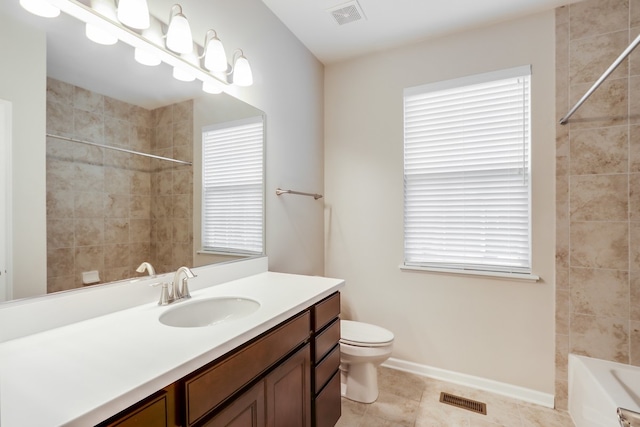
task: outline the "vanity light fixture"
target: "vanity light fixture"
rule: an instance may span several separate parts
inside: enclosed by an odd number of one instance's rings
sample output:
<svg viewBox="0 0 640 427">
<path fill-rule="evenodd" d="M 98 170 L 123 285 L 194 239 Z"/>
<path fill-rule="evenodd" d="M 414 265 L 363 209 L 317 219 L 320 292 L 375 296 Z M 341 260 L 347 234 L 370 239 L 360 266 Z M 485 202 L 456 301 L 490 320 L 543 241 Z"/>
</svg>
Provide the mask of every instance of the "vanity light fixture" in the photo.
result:
<svg viewBox="0 0 640 427">
<path fill-rule="evenodd" d="M 228 67 L 226 55 L 223 44 L 217 36 L 217 33 L 211 29 L 207 31 L 205 36 L 204 49 L 203 58 L 204 56 L 204 67 L 209 70 L 215 72 L 226 72 Z"/>
<path fill-rule="evenodd" d="M 137 29 L 144 30 L 150 26 L 149 8 L 146 0 L 119 0 L 118 4 L 117 15 L 118 20 L 125 25 Z"/>
<path fill-rule="evenodd" d="M 242 49 L 238 49 L 234 52 L 233 61 L 233 83 L 239 86 L 251 86 L 253 82 L 252 72 L 249 63 L 247 59 L 243 54 Z"/>
<path fill-rule="evenodd" d="M 178 4 L 174 4 L 171 8 L 169 22 L 166 37 L 166 44 L 167 48 L 174 52 L 182 54 L 190 54 L 193 50 L 193 39 L 189 23 L 182 11 L 182 7 Z"/>
<path fill-rule="evenodd" d="M 113 33 L 102 27 L 91 23 L 85 23 L 85 35 L 91 40 L 96 43 L 106 45 L 112 45 L 118 43 L 118 38 Z M 115 7 L 113 0 L 90 0 L 91 8 L 106 18 L 115 22 L 117 19 Z"/>
<path fill-rule="evenodd" d="M 19 3 L 24 9 L 36 15 L 47 18 L 53 18 L 59 16 L 61 10 L 50 3 L 46 0 L 20 0 Z"/>
<path fill-rule="evenodd" d="M 203 84 L 203 91 L 210 93 L 221 93 L 228 85 L 248 86 L 253 83 L 251 68 L 241 49 L 237 49 L 234 53 L 231 65 L 227 64 L 223 47 L 214 30 L 209 30 L 205 36 L 205 47 L 203 51 L 203 57 L 199 56 L 199 47 L 195 48 L 188 22 L 182 12 L 182 7 L 178 3 L 171 7 L 169 31 L 165 37 L 162 33 L 162 22 L 147 13 L 150 23 L 144 30 L 135 30 L 119 21 L 118 14 L 123 4 L 123 0 L 119 2 L 115 20 L 112 11 L 106 12 L 101 9 L 105 5 L 112 5 L 114 0 L 91 0 L 92 7 L 87 6 L 86 0 L 19 0 L 23 8 L 30 12 L 43 17 L 56 17 L 61 11 L 88 25 L 111 33 L 116 39 L 134 48 L 136 62 L 147 65 L 156 65 L 163 62 L 171 66 L 181 79 L 191 81 L 198 78 Z M 172 44 L 172 28 L 178 28 L 178 34 L 183 29 L 183 34 L 188 33 L 188 37 L 183 37 L 179 49 L 188 53 L 182 54 L 170 47 L 179 48 Z M 211 58 L 217 58 L 207 60 L 207 51 L 211 52 Z M 202 67 L 199 60 L 206 57 Z M 171 25 L 177 22 L 178 27 Z"/>
<path fill-rule="evenodd" d="M 138 63 L 149 66 L 158 66 L 162 61 L 156 50 L 146 46 L 134 47 L 134 58 Z M 156 19 L 152 19 L 149 28 L 142 31 L 142 36 L 156 47 L 160 49 L 162 48 L 164 42 L 162 34 L 162 30 L 160 22 Z"/>
</svg>

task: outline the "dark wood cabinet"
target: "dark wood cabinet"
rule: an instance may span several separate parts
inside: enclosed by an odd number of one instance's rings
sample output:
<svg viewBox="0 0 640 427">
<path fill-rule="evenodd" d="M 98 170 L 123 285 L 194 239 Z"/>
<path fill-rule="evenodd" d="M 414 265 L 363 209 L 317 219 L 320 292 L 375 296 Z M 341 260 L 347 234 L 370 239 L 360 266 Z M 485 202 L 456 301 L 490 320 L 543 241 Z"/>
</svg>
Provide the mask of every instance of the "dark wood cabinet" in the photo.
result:
<svg viewBox="0 0 640 427">
<path fill-rule="evenodd" d="M 140 426 L 185 427 L 329 427 L 335 425 L 340 415 L 339 341 L 340 333 L 338 316 L 340 309 L 340 294 L 336 293 L 189 375 L 100 424 L 100 427 L 135 427 Z"/>
<path fill-rule="evenodd" d="M 339 346 L 340 334 L 340 321 L 338 317 L 340 313 L 340 293 L 335 293 L 311 307 L 311 314 L 313 329 L 311 338 L 312 350 L 312 387 L 313 393 L 312 424 L 316 427 L 333 427 L 341 415 L 341 398 L 339 366 L 340 362 L 340 350 Z"/>
</svg>

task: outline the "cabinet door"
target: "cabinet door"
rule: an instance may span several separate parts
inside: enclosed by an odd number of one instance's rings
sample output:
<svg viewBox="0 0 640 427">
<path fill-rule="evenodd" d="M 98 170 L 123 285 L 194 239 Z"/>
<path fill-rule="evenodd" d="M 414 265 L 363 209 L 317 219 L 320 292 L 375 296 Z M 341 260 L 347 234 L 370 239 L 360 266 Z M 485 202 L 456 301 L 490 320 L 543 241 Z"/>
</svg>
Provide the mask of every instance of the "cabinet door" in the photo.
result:
<svg viewBox="0 0 640 427">
<path fill-rule="evenodd" d="M 310 427 L 311 419 L 310 346 L 307 344 L 284 362 L 265 378 L 267 409 L 267 427 Z"/>
<path fill-rule="evenodd" d="M 238 397 L 227 407 L 202 426 L 204 427 L 265 427 L 265 403 L 264 380 L 260 382 Z"/>
</svg>

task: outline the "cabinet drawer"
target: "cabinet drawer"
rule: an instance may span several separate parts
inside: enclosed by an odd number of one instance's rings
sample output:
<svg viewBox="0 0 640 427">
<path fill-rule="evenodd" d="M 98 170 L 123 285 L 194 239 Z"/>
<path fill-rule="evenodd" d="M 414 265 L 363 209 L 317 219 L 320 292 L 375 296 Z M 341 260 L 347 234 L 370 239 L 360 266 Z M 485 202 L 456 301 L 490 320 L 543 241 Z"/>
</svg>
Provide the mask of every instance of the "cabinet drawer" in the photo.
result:
<svg viewBox="0 0 640 427">
<path fill-rule="evenodd" d="M 340 293 L 336 293 L 331 296 L 316 304 L 313 308 L 313 330 L 318 331 L 323 327 L 339 315 L 340 311 Z"/>
<path fill-rule="evenodd" d="M 315 339 L 314 362 L 317 363 L 340 341 L 340 319 L 335 319 L 333 323 L 328 326 L 324 331 L 317 335 Z"/>
<path fill-rule="evenodd" d="M 297 346 L 309 338 L 310 326 L 310 313 L 307 311 L 298 316 L 230 356 L 210 367 L 203 370 L 185 381 L 185 393 L 186 413 L 188 425 L 195 423 L 245 385 L 272 366 Z"/>
<path fill-rule="evenodd" d="M 170 403 L 169 401 L 170 397 L 167 392 L 163 391 L 160 395 L 150 398 L 150 400 L 144 401 L 130 409 L 126 410 L 125 413 L 118 415 L 99 425 L 105 427 L 126 427 L 169 426 L 169 420 L 168 411 Z"/>
<path fill-rule="evenodd" d="M 340 364 L 340 346 L 336 345 L 332 351 L 316 366 L 314 371 L 315 381 L 315 393 L 317 394 L 324 386 L 331 377 L 338 371 Z"/>
<path fill-rule="evenodd" d="M 341 404 L 340 381 L 340 373 L 337 372 L 322 391 L 316 398 L 315 403 L 315 409 L 314 414 L 316 427 L 333 427 L 337 422 L 341 415 Z"/>
</svg>

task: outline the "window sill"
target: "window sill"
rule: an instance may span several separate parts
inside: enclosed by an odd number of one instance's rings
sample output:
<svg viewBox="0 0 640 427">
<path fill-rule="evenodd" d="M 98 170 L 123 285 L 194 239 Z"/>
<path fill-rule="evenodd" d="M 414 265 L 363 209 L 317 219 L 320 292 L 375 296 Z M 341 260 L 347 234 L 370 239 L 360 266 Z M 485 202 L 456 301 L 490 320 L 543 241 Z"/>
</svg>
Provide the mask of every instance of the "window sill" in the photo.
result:
<svg viewBox="0 0 640 427">
<path fill-rule="evenodd" d="M 536 282 L 540 280 L 539 276 L 531 274 L 521 273 L 495 272 L 486 271 L 450 269 L 429 267 L 409 266 L 402 264 L 398 267 L 404 271 L 416 271 L 458 275 L 475 276 L 490 278 L 515 280 L 529 282 Z"/>
</svg>

